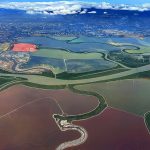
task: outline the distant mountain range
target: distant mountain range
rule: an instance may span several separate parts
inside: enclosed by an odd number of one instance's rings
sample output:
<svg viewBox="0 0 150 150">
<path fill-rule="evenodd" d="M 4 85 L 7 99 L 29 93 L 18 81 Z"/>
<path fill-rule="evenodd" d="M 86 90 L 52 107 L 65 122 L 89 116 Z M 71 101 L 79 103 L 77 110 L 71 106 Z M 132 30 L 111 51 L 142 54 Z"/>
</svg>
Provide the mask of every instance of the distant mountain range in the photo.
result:
<svg viewBox="0 0 150 150">
<path fill-rule="evenodd" d="M 113 5 L 109 3 L 104 2 L 100 3 L 95 3 L 89 2 L 91 3 L 85 2 L 81 2 L 71 1 L 73 2 L 65 1 L 62 1 L 58 2 L 12 2 L 0 3 L 0 8 L 3 9 L 21 10 L 24 11 L 29 14 L 34 14 L 59 15 L 78 14 L 101 14 L 108 15 L 110 14 L 119 15 L 117 14 L 122 15 L 126 14 L 133 15 L 142 15 L 149 16 L 150 14 L 150 2 L 149 4 L 145 4 L 138 6 L 134 5 L 134 6 L 122 4 L 118 5 Z"/>
</svg>

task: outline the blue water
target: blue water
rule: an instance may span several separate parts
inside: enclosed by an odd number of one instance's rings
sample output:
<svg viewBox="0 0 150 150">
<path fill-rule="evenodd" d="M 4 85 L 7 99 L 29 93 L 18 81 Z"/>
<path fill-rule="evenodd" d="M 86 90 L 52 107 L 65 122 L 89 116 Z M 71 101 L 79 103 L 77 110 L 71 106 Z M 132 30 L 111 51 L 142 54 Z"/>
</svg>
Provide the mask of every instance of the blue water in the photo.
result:
<svg viewBox="0 0 150 150">
<path fill-rule="evenodd" d="M 90 41 L 88 37 L 86 42 L 86 38 L 84 38 L 85 42 L 81 43 L 77 43 L 71 42 L 73 43 L 68 43 L 65 41 L 56 40 L 51 38 L 41 37 L 28 37 L 30 38 L 25 38 L 18 40 L 18 42 L 31 43 L 35 43 L 33 44 L 39 45 L 39 47 L 55 48 L 59 49 L 66 50 L 73 52 L 96 52 L 113 51 L 120 50 L 120 48 L 118 47 L 114 47 L 116 46 L 109 45 L 106 43 L 100 42 L 100 41 L 100 37 L 99 40 L 97 37 L 97 41 L 95 40 L 97 42 L 99 42 L 99 43 L 95 43 L 95 42 L 91 40 L 91 42 L 87 42 Z"/>
<path fill-rule="evenodd" d="M 27 69 L 29 68 L 38 66 L 44 64 L 52 66 L 55 68 L 59 68 L 64 70 L 65 68 L 63 60 L 59 59 L 47 58 L 42 57 L 32 56 L 29 62 L 25 64 L 22 65 L 22 68 Z"/>
<path fill-rule="evenodd" d="M 74 60 L 68 60 L 66 61 L 67 67 L 67 71 L 70 73 L 80 73 L 92 71 L 98 71 L 96 70 L 102 71 L 116 67 L 117 65 L 114 63 L 103 60 L 78 60 L 72 59 Z"/>
</svg>

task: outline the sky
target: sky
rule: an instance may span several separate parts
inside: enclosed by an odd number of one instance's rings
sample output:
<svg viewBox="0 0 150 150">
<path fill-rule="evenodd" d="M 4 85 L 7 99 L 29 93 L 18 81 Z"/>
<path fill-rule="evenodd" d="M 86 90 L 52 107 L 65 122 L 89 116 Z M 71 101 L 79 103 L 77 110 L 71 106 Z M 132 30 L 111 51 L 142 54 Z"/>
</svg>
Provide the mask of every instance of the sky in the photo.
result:
<svg viewBox="0 0 150 150">
<path fill-rule="evenodd" d="M 138 5 L 146 3 L 150 3 L 150 0 L 76 0 L 79 1 L 94 2 L 100 2 L 98 3 L 103 2 L 107 2 L 113 4 L 127 4 L 136 5 L 134 4 Z M 0 2 L 24 2 L 28 1 L 33 2 L 42 1 L 40 2 L 46 1 L 44 2 L 51 1 L 62 1 L 60 0 L 0 0 Z M 77 1 L 75 0 L 65 0 L 68 1 Z"/>
</svg>

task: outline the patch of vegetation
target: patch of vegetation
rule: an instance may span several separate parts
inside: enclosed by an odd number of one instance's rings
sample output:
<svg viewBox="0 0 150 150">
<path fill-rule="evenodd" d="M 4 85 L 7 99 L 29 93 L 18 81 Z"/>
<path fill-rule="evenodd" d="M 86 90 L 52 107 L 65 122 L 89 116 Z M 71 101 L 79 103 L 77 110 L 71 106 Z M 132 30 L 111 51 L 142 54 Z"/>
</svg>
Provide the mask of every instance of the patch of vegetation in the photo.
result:
<svg viewBox="0 0 150 150">
<path fill-rule="evenodd" d="M 42 76 L 51 77 L 55 77 L 54 73 L 51 71 L 52 72 L 48 71 L 44 71 L 46 72 L 42 72 L 41 76 L 42 74 Z"/>
<path fill-rule="evenodd" d="M 133 79 L 146 78 L 150 78 L 150 71 L 147 71 L 143 72 L 137 73 L 123 77 L 118 78 L 114 79 L 107 80 L 101 81 L 99 82 L 107 82 L 120 80 Z"/>
<path fill-rule="evenodd" d="M 98 70 L 96 71 L 87 72 L 81 73 L 71 73 L 65 72 L 58 74 L 57 73 L 57 78 L 64 79 L 68 79 L 66 80 L 71 79 L 76 79 L 77 78 L 78 80 L 78 77 L 85 75 L 89 76 L 87 75 L 90 74 L 98 73 L 101 71 Z"/>
<path fill-rule="evenodd" d="M 74 77 L 73 79 L 87 79 L 99 77 L 104 76 L 111 75 L 117 73 L 124 72 L 122 71 L 127 71 L 128 69 L 121 68 L 119 69 L 114 69 L 106 71 L 104 71 L 96 73 L 83 75 L 78 77 Z"/>
<path fill-rule="evenodd" d="M 144 72 L 138 73 L 131 76 L 133 78 L 150 78 L 150 71 L 146 71 Z"/>
<path fill-rule="evenodd" d="M 81 73 L 71 73 L 65 72 L 58 74 L 57 73 L 57 78 L 62 79 L 71 80 L 86 79 L 98 77 L 102 76 L 109 75 L 116 73 L 123 72 L 123 71 L 127 71 L 127 69 L 121 68 L 118 64 L 118 66 L 112 69 L 109 69 L 102 71 L 99 70 L 87 72 Z"/>
<path fill-rule="evenodd" d="M 0 77 L 0 85 L 10 82 L 14 80 L 13 78 L 6 78 Z"/>
<path fill-rule="evenodd" d="M 55 86 L 51 85 L 53 86 L 47 85 L 42 85 L 29 82 L 22 82 L 22 84 L 27 86 L 32 87 L 43 89 L 62 89 L 66 88 L 66 85 L 53 85 Z"/>
<path fill-rule="evenodd" d="M 0 73 L 9 73 L 10 75 L 11 72 L 0 69 Z"/>
<path fill-rule="evenodd" d="M 27 79 L 19 77 L 14 78 L 16 77 L 6 76 L 0 76 L 0 86 L 2 86 L 4 84 L 14 81 L 23 81 Z"/>
<path fill-rule="evenodd" d="M 9 87 L 13 85 L 23 83 L 21 82 L 27 81 L 27 79 L 20 77 L 16 77 L 4 76 L 0 76 L 0 91 L 1 91 L 8 88 Z"/>
<path fill-rule="evenodd" d="M 150 133 L 150 112 L 149 112 L 145 114 L 145 122 L 147 127 Z"/>
<path fill-rule="evenodd" d="M 150 47 L 146 47 L 142 46 L 140 48 L 135 50 L 136 49 L 128 49 L 124 51 L 130 54 L 137 54 L 150 53 Z"/>
<path fill-rule="evenodd" d="M 121 52 L 120 52 L 113 51 L 109 53 L 108 57 L 109 59 L 120 63 L 128 67 L 134 68 L 143 66 L 149 64 L 149 62 L 143 62 L 142 58 L 140 61 L 137 57 L 138 56 L 136 56 L 132 54 L 128 54 Z"/>
</svg>

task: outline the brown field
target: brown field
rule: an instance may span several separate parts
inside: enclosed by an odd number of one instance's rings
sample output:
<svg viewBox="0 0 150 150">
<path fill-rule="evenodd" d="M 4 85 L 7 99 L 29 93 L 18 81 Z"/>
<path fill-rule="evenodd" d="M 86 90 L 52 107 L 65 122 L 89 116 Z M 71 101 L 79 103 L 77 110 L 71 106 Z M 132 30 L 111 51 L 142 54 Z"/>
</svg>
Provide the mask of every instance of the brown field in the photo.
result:
<svg viewBox="0 0 150 150">
<path fill-rule="evenodd" d="M 19 86 L 14 86 L 0 93 L 0 150 L 53 150 L 60 144 L 66 141 L 75 139 L 79 138 L 80 134 L 74 131 L 70 131 L 64 132 L 60 131 L 53 118 L 52 119 L 52 114 L 57 113 L 62 114 L 57 103 L 58 101 L 65 112 L 73 114 L 81 113 L 84 111 L 89 111 L 97 105 L 97 99 L 93 97 L 75 94 L 67 90 L 43 90 L 30 88 L 17 85 Z M 53 99 L 56 98 L 57 102 Z"/>
<path fill-rule="evenodd" d="M 65 90 L 67 92 L 64 92 L 64 90 L 60 90 L 58 91 L 53 92 L 53 98 L 54 96 L 64 111 L 65 113 L 70 114 L 74 114 L 72 115 L 85 113 L 89 111 L 90 111 L 95 108 L 97 107 L 98 103 L 99 103 L 97 98 L 93 96 L 83 95 L 74 93 L 69 91 L 70 90 Z M 67 94 L 64 94 L 65 93 Z"/>
<path fill-rule="evenodd" d="M 95 108 L 98 104 L 98 101 L 96 97 L 83 95 L 77 94 L 70 91 L 66 89 L 67 90 L 44 90 L 26 87 L 24 86 L 19 85 L 8 88 L 7 90 L 0 92 L 0 115 L 4 114 L 16 108 L 17 107 L 19 107 L 28 102 L 40 99 L 49 97 L 59 103 L 64 112 L 68 114 L 75 114 L 84 113 L 90 111 L 90 110 Z"/>
<path fill-rule="evenodd" d="M 124 112 L 116 110 L 111 108 L 107 108 L 102 114 L 98 116 L 91 119 L 79 122 L 74 123 L 80 125 L 85 128 L 88 132 L 88 137 L 87 142 L 77 147 L 72 148 L 71 150 L 150 150 L 150 136 L 144 124 L 144 121 L 142 117 L 138 117 L 134 115 Z"/>
</svg>

